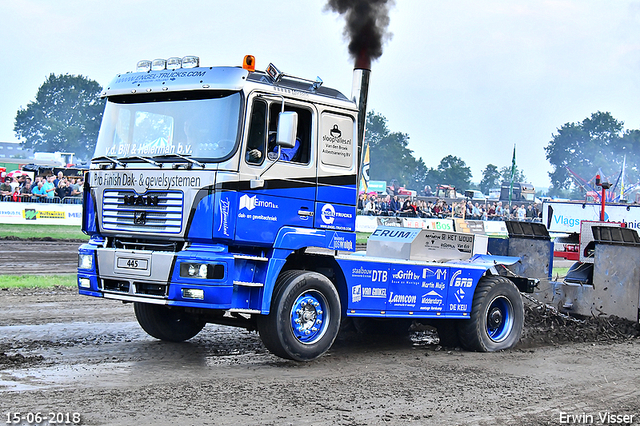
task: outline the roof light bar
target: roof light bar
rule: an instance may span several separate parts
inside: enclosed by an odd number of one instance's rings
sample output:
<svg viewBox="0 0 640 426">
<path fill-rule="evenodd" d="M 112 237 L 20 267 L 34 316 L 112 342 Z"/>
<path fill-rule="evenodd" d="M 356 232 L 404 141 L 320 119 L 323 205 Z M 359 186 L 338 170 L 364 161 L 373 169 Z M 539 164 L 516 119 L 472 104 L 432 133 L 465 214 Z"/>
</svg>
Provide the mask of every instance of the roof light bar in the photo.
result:
<svg viewBox="0 0 640 426">
<path fill-rule="evenodd" d="M 199 57 L 195 56 L 186 56 L 182 58 L 182 68 L 195 68 L 199 66 Z"/>
<path fill-rule="evenodd" d="M 182 59 L 178 57 L 171 57 L 167 59 L 166 67 L 170 70 L 175 70 L 181 68 L 182 64 Z"/>
<path fill-rule="evenodd" d="M 136 68 L 136 72 L 147 72 L 151 70 L 151 61 L 147 60 L 142 60 L 138 62 Z"/>
<path fill-rule="evenodd" d="M 151 69 L 154 71 L 158 71 L 167 69 L 166 68 L 166 62 L 168 62 L 164 59 L 154 59 L 152 62 Z"/>
<path fill-rule="evenodd" d="M 171 71 L 182 68 L 194 68 L 199 67 L 199 57 L 195 56 L 184 56 L 183 58 L 175 57 L 171 57 L 167 59 L 155 59 L 152 61 L 146 60 L 142 60 L 137 63 L 136 72 L 161 71 L 167 69 Z"/>
</svg>

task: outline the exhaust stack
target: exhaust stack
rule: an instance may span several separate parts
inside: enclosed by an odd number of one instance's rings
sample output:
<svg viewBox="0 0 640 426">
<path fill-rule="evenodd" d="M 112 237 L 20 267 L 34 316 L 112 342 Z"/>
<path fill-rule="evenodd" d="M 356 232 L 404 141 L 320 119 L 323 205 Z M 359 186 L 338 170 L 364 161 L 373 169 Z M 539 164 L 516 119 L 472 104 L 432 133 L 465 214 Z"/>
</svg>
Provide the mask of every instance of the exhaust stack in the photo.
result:
<svg viewBox="0 0 640 426">
<path fill-rule="evenodd" d="M 357 120 L 358 124 L 357 133 L 358 155 L 358 175 L 357 186 L 359 186 L 362 178 L 364 157 L 366 151 L 364 141 L 364 136 L 366 124 L 367 102 L 368 93 L 371 68 L 371 60 L 364 50 L 357 56 L 354 67 L 352 86 L 352 92 L 351 96 L 358 109 L 358 116 Z"/>
</svg>

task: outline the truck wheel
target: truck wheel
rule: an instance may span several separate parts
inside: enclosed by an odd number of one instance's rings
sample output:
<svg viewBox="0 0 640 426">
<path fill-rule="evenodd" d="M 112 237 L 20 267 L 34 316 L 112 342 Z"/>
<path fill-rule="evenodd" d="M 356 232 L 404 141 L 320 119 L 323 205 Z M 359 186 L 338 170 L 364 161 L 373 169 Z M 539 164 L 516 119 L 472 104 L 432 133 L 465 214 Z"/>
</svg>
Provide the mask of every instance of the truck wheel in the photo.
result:
<svg viewBox="0 0 640 426">
<path fill-rule="evenodd" d="M 285 271 L 278 279 L 272 300 L 270 314 L 258 317 L 258 330 L 261 338 L 266 347 L 274 354 L 283 358 L 299 361 L 307 361 L 315 359 L 325 353 L 332 345 L 338 333 L 341 320 L 341 305 L 337 290 L 328 278 L 315 272 L 296 270 Z"/>
<path fill-rule="evenodd" d="M 138 322 L 145 332 L 157 339 L 174 342 L 179 342 L 190 339 L 200 332 L 206 323 L 196 319 L 182 310 L 176 309 L 170 309 L 166 306 L 144 303 L 134 302 L 134 311 Z"/>
<path fill-rule="evenodd" d="M 507 278 L 498 276 L 488 276 L 481 279 L 474 294 L 470 320 L 461 320 L 458 325 L 458 333 L 461 345 L 468 350 L 487 352 L 499 351 L 513 347 L 519 340 L 522 332 L 524 321 L 524 309 L 522 299 L 516 286 Z"/>
</svg>

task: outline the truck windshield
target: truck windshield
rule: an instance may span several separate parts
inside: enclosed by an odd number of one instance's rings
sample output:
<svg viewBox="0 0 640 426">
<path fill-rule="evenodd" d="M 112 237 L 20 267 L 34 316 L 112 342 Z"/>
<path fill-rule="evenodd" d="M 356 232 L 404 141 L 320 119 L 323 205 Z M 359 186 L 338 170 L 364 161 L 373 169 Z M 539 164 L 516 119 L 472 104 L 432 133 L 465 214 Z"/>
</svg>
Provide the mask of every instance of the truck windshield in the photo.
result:
<svg viewBox="0 0 640 426">
<path fill-rule="evenodd" d="M 238 137 L 241 103 L 241 96 L 239 92 L 213 92 L 206 95 L 196 94 L 175 99 L 176 94 L 164 94 L 152 97 L 145 96 L 110 98 L 107 102 L 97 142 L 94 158 L 105 156 L 113 158 L 138 157 L 151 157 L 175 154 L 197 158 L 202 161 L 217 162 L 227 158 L 232 154 L 236 146 Z"/>
</svg>

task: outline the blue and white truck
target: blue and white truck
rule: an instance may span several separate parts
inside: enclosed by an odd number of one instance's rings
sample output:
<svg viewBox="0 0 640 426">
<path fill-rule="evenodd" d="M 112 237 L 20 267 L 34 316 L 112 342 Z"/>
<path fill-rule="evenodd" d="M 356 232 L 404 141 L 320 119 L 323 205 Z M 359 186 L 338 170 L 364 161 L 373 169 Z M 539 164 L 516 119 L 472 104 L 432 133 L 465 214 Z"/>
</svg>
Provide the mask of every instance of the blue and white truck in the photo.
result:
<svg viewBox="0 0 640 426">
<path fill-rule="evenodd" d="M 196 335 L 208 322 L 257 330 L 266 347 L 280 357 L 302 361 L 318 358 L 331 347 L 343 322 L 352 319 L 381 326 L 397 320 L 429 323 L 437 327 L 443 342 L 458 342 L 469 350 L 492 351 L 513 347 L 520 338 L 524 319 L 521 291 L 532 291 L 533 281 L 507 272 L 505 266 L 519 259 L 487 256 L 471 235 L 397 228 L 379 228 L 371 237 L 367 254 L 356 252 L 355 224 L 358 176 L 361 165 L 369 67 L 355 64 L 352 98 L 322 85 L 321 79 L 309 80 L 284 74 L 271 64 L 264 72 L 255 70 L 255 59 L 248 55 L 238 67 L 201 67 L 197 56 L 140 62 L 136 72 L 118 75 L 103 92 L 106 105 L 94 156 L 84 189 L 83 230 L 91 239 L 79 248 L 78 283 L 80 294 L 132 302 L 138 322 L 149 335 L 162 340 L 183 341 Z"/>
</svg>

